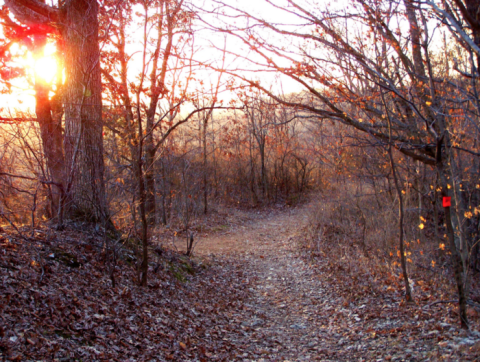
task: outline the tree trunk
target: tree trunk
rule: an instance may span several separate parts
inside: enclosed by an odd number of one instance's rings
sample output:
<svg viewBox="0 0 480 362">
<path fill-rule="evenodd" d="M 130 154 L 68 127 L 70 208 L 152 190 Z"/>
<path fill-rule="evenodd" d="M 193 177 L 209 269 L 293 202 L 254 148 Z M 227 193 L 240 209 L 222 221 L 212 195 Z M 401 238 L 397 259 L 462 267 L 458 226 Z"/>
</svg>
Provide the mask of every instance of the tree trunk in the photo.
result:
<svg viewBox="0 0 480 362">
<path fill-rule="evenodd" d="M 44 154 L 51 179 L 49 181 L 53 182 L 52 193 L 52 214 L 56 214 L 59 210 L 64 188 L 64 169 L 65 163 L 63 149 L 63 138 L 61 124 L 56 122 L 52 116 L 52 109 L 49 97 L 49 93 L 51 86 L 44 81 L 35 73 L 36 111 L 36 116 L 39 124 Z M 46 35 L 37 35 L 34 40 L 35 42 L 35 47 L 36 59 L 40 56 L 46 44 Z M 62 216 L 60 211 L 58 223 L 63 224 Z"/>
<path fill-rule="evenodd" d="M 163 189 L 161 193 L 162 207 L 162 223 L 163 225 L 167 225 L 167 215 L 166 206 L 167 208 L 166 202 L 167 188 L 166 184 L 167 182 L 166 178 L 165 169 L 166 165 L 165 164 L 165 159 L 162 163 L 162 176 L 161 174 L 162 180 L 162 185 Z"/>
<path fill-rule="evenodd" d="M 391 165 L 392 174 L 399 201 L 399 246 L 401 265 L 403 277 L 405 285 L 405 298 L 407 303 L 412 303 L 413 301 L 412 295 L 407 272 L 406 259 L 406 254 L 404 246 L 404 203 L 401 189 L 393 157 L 392 146 L 392 124 L 388 111 L 387 116 L 389 137 L 388 152 L 389 158 Z M 382 100 L 386 109 L 386 102 L 382 93 Z"/>
<path fill-rule="evenodd" d="M 141 286 L 147 286 L 148 284 L 148 222 L 146 214 L 146 204 L 147 196 L 144 181 L 142 169 L 142 150 L 143 142 L 140 141 L 138 147 L 138 157 L 134 164 L 134 170 L 139 191 L 139 204 L 141 224 L 142 255 L 143 258 L 140 267 L 141 276 L 139 281 Z M 141 120 L 139 120 L 139 127 L 141 131 Z"/>
<path fill-rule="evenodd" d="M 203 132 L 202 136 L 203 148 L 203 186 L 204 210 L 204 214 L 207 215 L 208 211 L 208 176 L 207 171 L 208 173 L 207 166 L 208 168 L 207 151 L 207 132 L 208 120 L 208 116 L 203 119 Z"/>
<path fill-rule="evenodd" d="M 392 173 L 399 200 L 399 246 L 401 265 L 404 280 L 405 284 L 405 298 L 407 303 L 413 302 L 413 300 L 410 286 L 407 272 L 406 259 L 404 244 L 404 209 L 403 198 L 397 175 L 393 157 L 392 152 L 392 147 L 390 142 L 388 150 L 389 157 L 391 164 Z"/>
<path fill-rule="evenodd" d="M 145 139 L 145 163 L 144 174 L 145 178 L 146 198 L 146 203 L 145 205 L 147 221 L 149 225 L 154 225 L 156 220 L 156 196 L 155 173 L 155 150 L 152 146 L 153 146 L 153 142 L 149 140 L 150 136 Z"/>
<path fill-rule="evenodd" d="M 424 78 L 426 74 L 422 56 L 421 51 L 421 40 L 420 42 L 421 33 L 415 12 L 415 6 L 413 0 L 404 0 L 406 12 L 410 27 L 411 43 L 413 60 L 415 71 L 420 78 Z"/>
<path fill-rule="evenodd" d="M 180 5 L 170 9 L 169 2 L 161 0 L 159 6 L 159 11 L 156 15 L 158 16 L 156 49 L 153 54 L 151 65 L 152 69 L 150 76 L 150 103 L 146 113 L 147 118 L 146 123 L 145 154 L 145 165 L 146 211 L 147 222 L 151 225 L 155 223 L 156 219 L 156 202 L 155 171 L 154 173 L 156 148 L 154 146 L 153 132 L 155 127 L 155 116 L 159 99 L 166 94 L 165 79 L 167 71 L 168 60 L 170 56 L 173 44 L 174 29 L 176 22 L 176 16 L 180 9 Z M 167 43 L 163 55 L 162 63 L 160 69 L 158 64 L 160 59 L 161 47 L 164 36 L 167 35 Z M 163 25 L 167 25 L 167 33 L 164 34 Z"/>
<path fill-rule="evenodd" d="M 69 203 L 67 207 L 68 215 L 72 218 L 80 217 L 81 219 L 95 222 L 108 220 L 108 214 L 105 195 L 103 149 L 102 120 L 102 110 L 100 64 L 98 37 L 98 5 L 96 0 L 73 0 L 65 2 L 64 13 L 64 24 L 63 35 L 65 51 L 66 74 L 65 95 L 65 137 L 64 141 L 66 164 L 67 196 Z"/>
<path fill-rule="evenodd" d="M 267 181 L 266 176 L 265 155 L 265 141 L 264 137 L 262 137 L 262 141 L 259 145 L 259 149 L 261 161 L 261 179 L 262 191 L 264 202 L 266 201 L 268 197 L 267 192 Z"/>
<path fill-rule="evenodd" d="M 252 197 L 253 206 L 256 207 L 258 203 L 258 199 L 255 187 L 255 164 L 253 156 L 253 150 L 252 152 L 253 146 L 252 135 L 250 134 L 249 138 L 249 142 L 250 174 L 250 189 Z"/>
<path fill-rule="evenodd" d="M 90 221 L 105 221 L 109 220 L 107 211 L 103 176 L 104 172 L 103 155 L 101 81 L 99 60 L 100 60 L 98 37 L 98 5 L 96 0 L 67 0 L 61 3 L 62 9 L 46 5 L 44 0 L 35 1 L 27 0 L 4 0 L 20 22 L 38 25 L 47 33 L 59 28 L 61 33 L 61 45 L 64 52 L 66 83 L 64 87 L 65 119 L 64 152 L 65 157 L 64 180 L 68 211 L 68 216 Z M 49 122 L 47 101 L 49 95 L 40 89 L 38 111 L 45 122 Z M 51 130 L 58 137 L 59 132 L 45 123 L 46 136 Z M 50 158 L 58 158 L 58 148 Z M 114 226 L 108 221 L 109 228 Z M 55 148 L 60 147 L 55 143 Z"/>
<path fill-rule="evenodd" d="M 467 310 L 466 306 L 467 298 L 464 284 L 465 280 L 464 270 L 461 255 L 458 249 L 455 236 L 454 221 L 451 214 L 451 207 L 445 207 L 445 221 L 450 250 L 452 254 L 452 260 L 454 268 L 454 275 L 457 286 L 459 299 L 459 314 L 462 328 L 468 329 L 468 321 L 466 312 Z M 441 193 L 442 197 L 449 197 L 448 182 L 449 173 L 444 164 L 444 158 L 442 152 L 442 148 L 443 144 L 448 145 L 448 139 L 444 141 L 443 136 L 437 143 L 436 168 L 441 187 Z"/>
<path fill-rule="evenodd" d="M 461 10 L 463 17 L 469 24 L 472 32 L 474 43 L 478 46 L 480 46 L 480 13 L 479 15 L 480 8 L 478 0 L 465 0 L 465 8 L 462 8 Z M 480 58 L 477 54 L 477 61 L 476 68 L 480 70 Z"/>
</svg>

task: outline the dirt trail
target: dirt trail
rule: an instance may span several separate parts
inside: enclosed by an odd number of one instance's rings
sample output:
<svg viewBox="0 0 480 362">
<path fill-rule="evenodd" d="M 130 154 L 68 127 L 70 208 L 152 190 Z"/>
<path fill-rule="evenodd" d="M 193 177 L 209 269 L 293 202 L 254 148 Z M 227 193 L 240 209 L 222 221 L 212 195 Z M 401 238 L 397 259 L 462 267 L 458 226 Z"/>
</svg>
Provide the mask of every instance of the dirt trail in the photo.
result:
<svg viewBox="0 0 480 362">
<path fill-rule="evenodd" d="M 202 241 L 197 250 L 197 254 L 212 255 L 218 258 L 227 257 L 238 263 L 243 264 L 253 297 L 250 304 L 246 306 L 248 311 L 239 326 L 246 338 L 247 350 L 255 355 L 260 354 L 264 360 L 283 360 L 300 361 L 314 359 L 315 351 L 321 349 L 321 336 L 315 323 L 312 323 L 312 313 L 316 315 L 315 302 L 323 297 L 324 291 L 318 283 L 311 270 L 296 254 L 295 237 L 308 220 L 304 209 L 293 209 L 287 211 L 273 212 L 266 215 L 260 213 L 245 225 L 239 226 L 227 233 L 210 237 Z M 245 353 L 244 358 L 251 354 Z"/>
<path fill-rule="evenodd" d="M 344 296 L 338 294 L 334 283 L 330 283 L 303 258 L 299 256 L 295 237 L 308 221 L 308 211 L 305 207 L 286 211 L 277 211 L 266 215 L 260 213 L 245 224 L 232 229 L 222 234 L 204 238 L 197 248 L 197 254 L 208 256 L 237 270 L 243 270 L 251 295 L 244 308 L 231 315 L 230 324 L 235 332 L 222 336 L 244 354 L 236 355 L 239 361 L 377 361 L 458 360 L 459 351 L 468 349 L 478 338 L 462 335 L 454 325 L 439 323 L 421 310 L 416 315 L 402 315 L 400 301 L 385 295 L 372 295 L 359 289 L 358 299 L 346 302 Z M 443 331 L 451 336 L 451 340 L 438 343 L 438 336 Z M 464 355 L 465 360 L 475 360 Z"/>
<path fill-rule="evenodd" d="M 202 239 L 196 248 L 196 253 L 202 255 L 216 254 L 229 255 L 257 254 L 260 256 L 265 253 L 269 253 L 281 246 L 284 247 L 289 239 L 295 236 L 308 219 L 303 209 L 292 209 L 281 211 L 273 211 L 266 214 L 261 212 L 247 214 L 249 215 L 246 219 L 245 212 L 234 210 L 231 219 L 242 218 L 248 220 L 242 225 L 238 225 L 218 233 Z"/>
</svg>

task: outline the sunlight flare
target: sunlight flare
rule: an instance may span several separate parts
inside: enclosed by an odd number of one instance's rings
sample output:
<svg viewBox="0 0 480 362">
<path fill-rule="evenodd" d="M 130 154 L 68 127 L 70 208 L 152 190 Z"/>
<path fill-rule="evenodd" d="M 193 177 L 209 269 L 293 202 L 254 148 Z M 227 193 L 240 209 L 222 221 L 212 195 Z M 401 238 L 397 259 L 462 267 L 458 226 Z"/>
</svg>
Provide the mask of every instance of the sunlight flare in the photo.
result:
<svg viewBox="0 0 480 362">
<path fill-rule="evenodd" d="M 43 56 L 40 57 L 34 60 L 34 69 L 35 75 L 48 84 L 52 83 L 57 73 L 57 67 L 56 48 L 55 44 L 51 43 L 47 43 L 43 50 Z"/>
<path fill-rule="evenodd" d="M 34 70 L 35 74 L 40 80 L 49 84 L 53 81 L 54 78 L 57 73 L 57 59 L 53 56 L 46 56 L 35 60 L 34 65 Z"/>
<path fill-rule="evenodd" d="M 29 74 L 34 77 L 39 81 L 51 84 L 57 74 L 58 63 L 56 55 L 56 48 L 54 43 L 47 43 L 42 51 L 37 53 L 29 51 L 22 56 L 19 62 L 26 70 L 28 75 Z M 22 48 L 15 43 L 12 47 L 12 54 L 19 54 L 22 52 Z"/>
</svg>

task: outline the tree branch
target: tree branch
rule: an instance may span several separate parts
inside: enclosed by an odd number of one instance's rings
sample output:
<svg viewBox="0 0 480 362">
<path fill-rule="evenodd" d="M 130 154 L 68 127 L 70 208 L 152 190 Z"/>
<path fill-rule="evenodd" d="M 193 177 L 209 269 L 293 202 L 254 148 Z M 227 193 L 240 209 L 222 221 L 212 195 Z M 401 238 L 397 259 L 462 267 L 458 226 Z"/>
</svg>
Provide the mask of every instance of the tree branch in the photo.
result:
<svg viewBox="0 0 480 362">
<path fill-rule="evenodd" d="M 41 24 L 55 27 L 60 21 L 60 10 L 56 8 L 47 5 L 37 0 L 5 0 L 5 3 L 19 21 L 26 24 Z"/>
</svg>

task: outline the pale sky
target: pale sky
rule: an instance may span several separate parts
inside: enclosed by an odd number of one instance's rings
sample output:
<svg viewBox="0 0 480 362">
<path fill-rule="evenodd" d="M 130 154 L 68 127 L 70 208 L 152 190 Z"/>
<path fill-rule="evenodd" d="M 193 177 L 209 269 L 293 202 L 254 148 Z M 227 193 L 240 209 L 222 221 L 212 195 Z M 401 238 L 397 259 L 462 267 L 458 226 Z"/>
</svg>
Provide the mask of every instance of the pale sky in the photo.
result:
<svg viewBox="0 0 480 362">
<path fill-rule="evenodd" d="M 11 109 L 19 108 L 23 110 L 29 109 L 34 112 L 35 104 L 33 86 L 23 79 L 13 81 L 12 94 L 4 94 L 0 95 L 0 107 Z M 278 9 L 273 8 L 264 1 L 240 1 L 234 0 L 233 5 L 241 6 L 246 10 L 251 11 L 260 17 L 262 13 L 267 13 L 270 18 L 274 18 L 283 22 L 288 22 L 288 20 L 283 12 Z M 213 53 L 209 46 L 212 41 L 217 47 L 222 47 L 224 42 L 223 34 L 216 35 L 211 33 L 200 33 L 195 35 L 195 42 L 200 49 L 197 55 L 200 58 L 211 59 Z M 288 93 L 302 89 L 294 82 L 283 76 L 283 90 Z M 253 77 L 269 83 L 274 87 L 278 87 L 278 79 L 273 75 L 262 75 L 258 74 Z M 22 59 L 21 63 L 25 65 L 31 82 L 33 78 L 33 72 L 32 68 L 34 61 L 30 54 L 27 59 Z M 238 63 L 238 60 L 227 59 L 227 63 L 231 65 L 234 61 L 239 67 L 246 68 L 251 66 L 246 62 Z M 132 53 L 141 49 L 141 44 L 138 42 L 134 42 L 129 46 Z M 132 66 L 130 74 L 133 79 L 140 71 L 140 65 L 138 67 Z M 231 39 L 228 46 L 233 49 L 244 46 Z M 141 64 L 141 53 L 136 53 L 133 58 L 137 64 Z M 211 72 L 205 72 L 205 75 L 197 74 L 201 77 L 211 77 Z M 205 78 L 205 83 L 209 83 L 209 79 Z M 141 37 L 141 32 L 134 30 Z M 0 0 L 0 7 L 4 2 Z M 285 4 L 285 1 L 280 2 Z M 136 51 L 135 47 L 139 48 Z M 53 1 L 46 1 L 48 3 Z"/>
<path fill-rule="evenodd" d="M 240 60 L 230 56 L 226 60 L 227 66 L 231 68 L 241 68 L 246 70 L 243 74 L 248 74 L 249 78 L 260 81 L 278 92 L 291 93 L 300 91 L 304 88 L 288 77 L 272 73 L 252 72 L 256 68 L 247 60 Z M 299 18 L 291 15 L 286 11 L 276 8 L 264 0 L 226 0 L 227 3 L 253 13 L 260 18 L 277 23 L 299 25 Z M 0 107 L 21 108 L 27 108 L 34 109 L 34 94 L 31 86 L 25 81 L 16 81 L 11 95 L 0 95 Z M 195 44 L 199 49 L 196 57 L 205 60 L 213 60 L 221 61 L 221 51 L 213 51 L 209 45 L 212 44 L 219 48 L 223 47 L 224 41 L 224 35 L 205 30 L 195 33 Z M 130 77 L 133 81 L 141 69 L 141 50 L 142 32 L 137 28 L 132 28 L 133 42 L 129 46 L 131 54 L 137 52 L 133 57 L 134 63 L 130 68 Z M 259 59 L 262 64 L 264 60 L 260 58 L 244 44 L 237 40 L 229 38 L 227 48 L 251 60 Z M 288 47 L 287 39 L 277 34 L 269 34 L 267 39 L 271 42 L 274 38 L 276 43 Z M 197 73 L 198 78 L 203 78 L 206 84 L 216 81 L 216 76 L 212 77 L 211 72 Z M 317 6 L 344 7 L 349 3 L 342 0 L 322 3 Z M 202 6 L 202 9 L 208 9 L 215 5 L 214 1 L 207 0 L 195 2 L 195 5 Z M 279 6 L 288 4 L 286 0 L 274 0 L 275 5 Z M 31 66 L 34 60 L 30 59 L 22 61 Z M 300 0 L 300 3 L 306 4 L 310 0 Z M 309 10 L 318 5 L 308 5 Z M 219 21 L 213 18 L 209 21 L 214 23 Z M 238 19 L 239 25 L 244 20 Z M 29 69 L 30 78 L 33 70 Z M 4 0 L 0 0 L 1 6 Z"/>
</svg>

